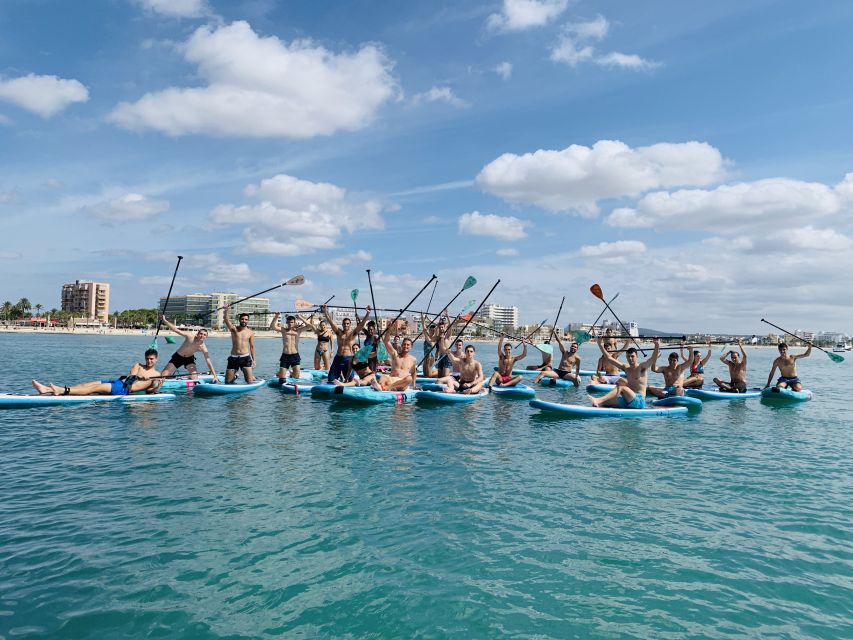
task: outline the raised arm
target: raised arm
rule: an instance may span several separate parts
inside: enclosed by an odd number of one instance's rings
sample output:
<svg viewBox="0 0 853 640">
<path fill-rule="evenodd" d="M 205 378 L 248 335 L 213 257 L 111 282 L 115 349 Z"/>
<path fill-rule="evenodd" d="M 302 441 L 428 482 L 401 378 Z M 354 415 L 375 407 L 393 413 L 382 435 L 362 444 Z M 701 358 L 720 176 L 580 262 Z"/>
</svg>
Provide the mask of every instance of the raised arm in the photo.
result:
<svg viewBox="0 0 853 640">
<path fill-rule="evenodd" d="M 161 319 L 166 326 L 172 331 L 178 335 L 185 338 L 192 338 L 192 334 L 187 331 L 180 330 L 178 327 L 168 320 L 165 316 L 161 314 Z"/>
<path fill-rule="evenodd" d="M 804 353 L 798 355 L 792 356 L 792 359 L 795 360 L 808 357 L 811 353 L 812 349 L 812 346 L 809 342 L 807 349 Z"/>
<path fill-rule="evenodd" d="M 269 326 L 270 330 L 276 331 L 280 331 L 281 328 L 279 323 L 280 313 L 276 312 L 274 315 L 272 320 Z"/>
<path fill-rule="evenodd" d="M 742 362 L 745 367 L 747 360 L 747 354 L 743 346 L 743 342 L 740 338 L 737 343 L 740 349 L 742 357 Z"/>
<path fill-rule="evenodd" d="M 704 367 L 710 360 L 712 356 L 712 351 L 710 345 L 710 339 L 707 341 L 708 349 L 706 356 L 701 360 L 701 365 Z"/>
<path fill-rule="evenodd" d="M 367 305 L 365 308 L 365 314 L 358 323 L 354 331 L 354 335 L 358 335 L 365 327 L 368 321 L 370 316 L 371 306 Z"/>
<path fill-rule="evenodd" d="M 230 318 L 230 313 L 231 309 L 230 305 L 226 305 L 223 309 L 223 316 L 224 322 L 229 331 L 229 332 L 233 332 L 235 328 Z"/>
<path fill-rule="evenodd" d="M 523 342 L 523 349 L 522 353 L 514 358 L 513 363 L 515 363 L 523 359 L 527 356 L 527 344 Z"/>
<path fill-rule="evenodd" d="M 499 358 L 502 355 L 503 351 L 502 352 L 505 339 L 505 338 L 502 332 L 499 339 L 497 350 L 498 350 L 498 354 Z"/>
<path fill-rule="evenodd" d="M 340 338 L 341 333 L 341 329 L 336 325 L 330 314 L 326 305 L 322 305 L 321 310 L 326 320 L 329 324 L 333 332 Z"/>
<path fill-rule="evenodd" d="M 554 336 L 554 337 L 561 352 L 561 353 L 565 354 L 566 352 L 565 346 L 557 333 L 555 331 Z"/>
<path fill-rule="evenodd" d="M 603 358 L 605 362 L 608 362 L 619 369 L 625 371 L 625 366 L 621 362 L 614 358 L 608 353 L 604 350 L 602 339 L 598 338 L 597 342 Z"/>
<path fill-rule="evenodd" d="M 660 351 L 660 338 L 653 338 L 654 349 L 652 355 L 646 360 L 643 366 L 648 367 L 654 368 L 656 364 Z"/>
</svg>

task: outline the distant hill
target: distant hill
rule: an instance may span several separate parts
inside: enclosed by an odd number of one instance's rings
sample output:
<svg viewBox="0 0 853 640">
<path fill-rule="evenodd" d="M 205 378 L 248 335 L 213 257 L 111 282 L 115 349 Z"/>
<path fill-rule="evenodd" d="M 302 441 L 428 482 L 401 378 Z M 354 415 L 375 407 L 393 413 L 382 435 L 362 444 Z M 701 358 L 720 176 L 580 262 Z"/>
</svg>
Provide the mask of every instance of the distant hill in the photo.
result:
<svg viewBox="0 0 853 640">
<path fill-rule="evenodd" d="M 639 330 L 639 334 L 644 336 L 661 337 L 679 337 L 687 334 L 683 333 L 664 332 L 653 329 L 640 327 Z"/>
</svg>

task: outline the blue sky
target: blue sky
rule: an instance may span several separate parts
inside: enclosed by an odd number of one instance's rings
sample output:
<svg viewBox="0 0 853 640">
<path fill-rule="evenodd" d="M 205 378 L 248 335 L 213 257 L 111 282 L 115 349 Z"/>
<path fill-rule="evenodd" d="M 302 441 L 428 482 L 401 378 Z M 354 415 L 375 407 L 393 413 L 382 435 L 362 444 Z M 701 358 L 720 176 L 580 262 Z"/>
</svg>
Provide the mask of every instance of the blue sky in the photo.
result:
<svg viewBox="0 0 853 640">
<path fill-rule="evenodd" d="M 599 307 L 587 290 L 594 281 L 619 298 L 619 315 L 655 328 L 759 332 L 761 316 L 796 328 L 850 330 L 851 220 L 853 173 L 853 86 L 849 81 L 853 6 L 846 2 L 567 2 L 563 0 L 460 1 L 443 3 L 154 0 L 89 0 L 81 2 L 6 0 L 0 6 L 0 212 L 7 233 L 0 240 L 1 298 L 57 306 L 61 283 L 78 278 L 109 280 L 116 309 L 152 305 L 165 293 L 177 253 L 185 256 L 175 291 L 229 290 L 250 293 L 305 272 L 306 286 L 276 294 L 273 305 L 284 309 L 297 297 L 319 300 L 367 286 L 364 268 L 372 267 L 379 306 L 402 305 L 434 272 L 440 277 L 436 301 L 451 297 L 469 273 L 481 280 L 476 297 L 501 277 L 492 302 L 519 304 L 523 321 L 551 316 L 565 294 L 564 320 L 590 321 Z"/>
</svg>

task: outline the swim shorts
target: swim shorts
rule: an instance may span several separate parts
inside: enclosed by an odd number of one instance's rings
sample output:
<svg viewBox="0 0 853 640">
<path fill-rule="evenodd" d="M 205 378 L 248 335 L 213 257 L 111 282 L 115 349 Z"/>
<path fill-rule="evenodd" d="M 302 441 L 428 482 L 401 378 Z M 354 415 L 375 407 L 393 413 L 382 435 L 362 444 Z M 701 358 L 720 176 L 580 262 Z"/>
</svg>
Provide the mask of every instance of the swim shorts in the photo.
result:
<svg viewBox="0 0 853 640">
<path fill-rule="evenodd" d="M 449 369 L 453 366 L 447 354 L 443 354 L 436 363 L 436 368 L 441 369 Z"/>
<path fill-rule="evenodd" d="M 780 383 L 786 383 L 789 387 L 796 384 L 800 384 L 801 382 L 798 377 L 792 377 L 780 376 L 777 381 L 777 385 Z"/>
<path fill-rule="evenodd" d="M 177 370 L 182 367 L 186 367 L 196 362 L 195 355 L 185 356 L 181 355 L 177 352 L 175 352 L 169 361 L 172 365 L 173 364 Z"/>
<path fill-rule="evenodd" d="M 639 395 L 635 395 L 634 399 L 630 402 L 626 402 L 623 396 L 621 394 L 619 397 L 619 404 L 621 408 L 630 409 L 642 409 L 646 406 L 644 398 Z"/>
<path fill-rule="evenodd" d="M 289 354 L 283 353 L 280 358 L 280 368 L 289 368 L 299 366 L 301 362 L 300 353 Z"/>
<path fill-rule="evenodd" d="M 251 355 L 232 355 L 228 357 L 227 364 L 227 370 L 234 370 L 253 367 L 253 360 Z"/>
<path fill-rule="evenodd" d="M 351 356 L 346 356 L 336 355 L 333 359 L 327 378 L 327 381 L 331 383 L 335 380 L 342 379 L 346 381 L 351 376 Z"/>
<path fill-rule="evenodd" d="M 617 384 L 621 377 L 620 375 L 616 374 L 613 375 L 609 374 L 600 374 L 604 379 L 606 384 Z"/>
<path fill-rule="evenodd" d="M 124 396 L 129 395 L 130 391 L 130 385 L 126 386 L 123 380 L 101 380 L 102 383 L 111 385 L 110 395 L 117 396 Z"/>
</svg>

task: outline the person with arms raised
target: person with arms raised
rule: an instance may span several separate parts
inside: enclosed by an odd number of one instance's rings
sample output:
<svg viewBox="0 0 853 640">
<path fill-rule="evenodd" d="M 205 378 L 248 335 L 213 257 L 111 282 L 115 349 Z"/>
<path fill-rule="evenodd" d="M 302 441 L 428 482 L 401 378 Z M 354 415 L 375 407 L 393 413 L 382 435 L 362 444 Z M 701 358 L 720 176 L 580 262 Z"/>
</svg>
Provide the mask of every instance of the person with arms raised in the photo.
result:
<svg viewBox="0 0 853 640">
<path fill-rule="evenodd" d="M 639 363 L 637 348 L 631 347 L 626 352 L 627 365 L 615 360 L 606 350 L 600 337 L 597 342 L 602 354 L 608 361 L 626 374 L 625 384 L 617 384 L 614 389 L 602 397 L 597 398 L 588 396 L 593 407 L 614 407 L 626 409 L 645 409 L 645 396 L 648 384 L 648 373 L 655 364 L 660 350 L 660 338 L 654 338 L 654 349 L 651 357 Z"/>
<path fill-rule="evenodd" d="M 741 357 L 738 356 L 738 353 L 732 350 L 720 357 L 720 361 L 728 366 L 730 375 L 730 382 L 725 382 L 716 377 L 712 380 L 718 385 L 720 391 L 729 392 L 743 393 L 747 390 L 746 377 L 747 355 L 744 349 L 742 339 L 738 339 L 737 343 L 740 349 Z"/>
<path fill-rule="evenodd" d="M 201 353 L 208 367 L 209 372 L 213 377 L 213 382 L 219 383 L 219 379 L 209 355 L 205 342 L 209 331 L 203 327 L 194 334 L 188 331 L 179 329 L 162 314 L 160 319 L 171 331 L 184 338 L 184 341 L 173 355 L 163 370 L 163 376 L 170 377 L 178 368 L 185 367 L 192 379 L 197 378 L 198 372 L 195 359 L 195 353 Z"/>
<path fill-rule="evenodd" d="M 523 376 L 519 375 L 513 375 L 512 371 L 516 363 L 527 356 L 527 343 L 524 344 L 522 353 L 517 356 L 513 356 L 512 351 L 512 345 L 505 342 L 505 336 L 501 334 L 498 345 L 498 364 L 497 371 L 490 377 L 488 386 L 515 386 L 523 380 Z"/>
<path fill-rule="evenodd" d="M 246 385 L 254 382 L 253 368 L 255 363 L 255 354 L 254 333 L 252 329 L 248 327 L 249 315 L 245 313 L 238 314 L 238 326 L 235 327 L 230 318 L 231 305 L 225 305 L 223 315 L 225 324 L 229 331 L 232 342 L 231 352 L 227 361 L 225 380 L 225 384 L 232 384 L 236 378 L 238 369 L 242 371 Z"/>
<path fill-rule="evenodd" d="M 459 380 L 452 374 L 438 379 L 437 383 L 445 386 L 445 392 L 452 393 L 475 394 L 480 392 L 483 387 L 485 379 L 481 363 L 475 359 L 475 347 L 470 344 L 464 347 L 463 355 L 459 357 L 452 352 L 444 351 L 441 355 L 447 355 L 452 364 L 459 367 Z"/>
<path fill-rule="evenodd" d="M 774 361 L 768 379 L 766 387 L 770 387 L 775 371 L 779 369 L 780 375 L 774 387 L 781 388 L 789 388 L 793 391 L 802 391 L 802 385 L 797 373 L 796 360 L 810 356 L 813 346 L 809 343 L 807 350 L 801 354 L 792 356 L 788 354 L 788 345 L 781 341 L 778 346 L 779 356 Z"/>
<path fill-rule="evenodd" d="M 327 305 L 322 305 L 321 310 L 337 338 L 337 351 L 328 373 L 327 381 L 331 383 L 339 379 L 345 382 L 349 380 L 352 368 L 353 346 L 359 334 L 365 327 L 370 317 L 371 306 L 367 304 L 365 314 L 359 321 L 356 313 L 355 317 L 358 323 L 353 329 L 352 322 L 349 318 L 344 318 L 340 329 L 336 324 L 329 313 Z"/>
<path fill-rule="evenodd" d="M 566 380 L 573 382 L 575 386 L 579 386 L 580 376 L 580 369 L 581 359 L 577 355 L 578 347 L 577 343 L 572 342 L 567 350 L 559 336 L 555 332 L 554 336 L 561 352 L 561 358 L 559 366 L 556 370 L 544 370 L 534 378 L 534 382 L 538 384 L 544 377 Z"/>
</svg>

